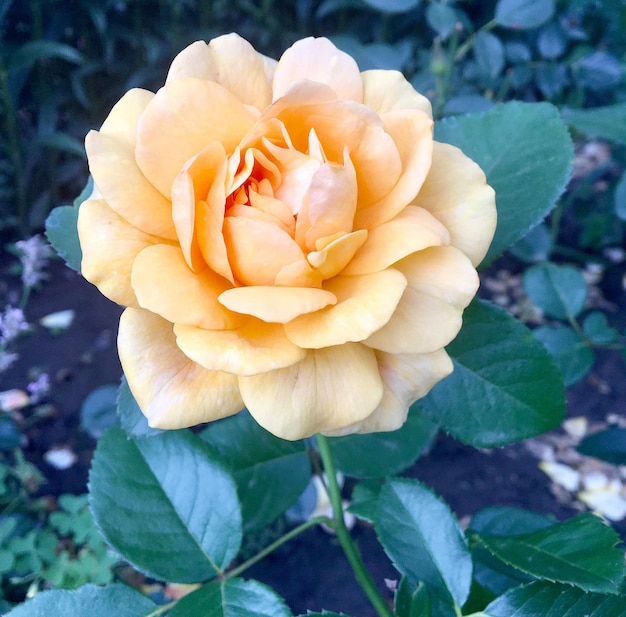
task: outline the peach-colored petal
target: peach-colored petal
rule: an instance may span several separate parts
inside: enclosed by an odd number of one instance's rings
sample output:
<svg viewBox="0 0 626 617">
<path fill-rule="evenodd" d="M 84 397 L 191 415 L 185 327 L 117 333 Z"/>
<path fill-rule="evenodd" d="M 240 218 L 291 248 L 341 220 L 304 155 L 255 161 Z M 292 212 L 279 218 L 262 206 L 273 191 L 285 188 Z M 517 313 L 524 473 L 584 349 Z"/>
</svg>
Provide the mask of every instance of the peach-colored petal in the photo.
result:
<svg viewBox="0 0 626 617">
<path fill-rule="evenodd" d="M 333 431 L 358 422 L 369 415 L 379 404 L 384 392 L 374 353 L 363 345 L 350 343 L 341 346 L 309 351 L 302 361 L 286 368 L 253 376 L 239 378 L 240 389 L 245 403 L 252 415 L 260 425 L 275 435 L 284 439 L 294 440 L 308 437 L 317 432 Z"/>
<path fill-rule="evenodd" d="M 316 312 L 300 316 L 284 326 L 289 339 L 300 347 L 316 349 L 345 343 L 362 341 L 385 325 L 392 316 L 402 296 L 407 284 L 405 277 L 397 270 L 389 269 L 378 273 L 349 277 L 339 276 L 325 282 L 325 288 L 337 297 L 337 304 Z"/>
<path fill-rule="evenodd" d="M 273 285 L 276 276 L 283 266 L 303 259 L 303 253 L 291 236 L 279 227 L 266 221 L 249 218 L 228 216 L 224 221 L 223 233 L 232 270 L 237 280 L 248 285 Z"/>
<path fill-rule="evenodd" d="M 226 310 L 217 299 L 219 295 L 232 286 L 229 282 L 208 269 L 195 273 L 189 269 L 179 248 L 165 245 L 158 245 L 144 249 L 136 258 L 133 265 L 131 281 L 140 306 L 157 314 L 171 322 L 196 326 L 209 329 L 223 329 L 235 327 L 241 324 L 243 318 Z"/>
<path fill-rule="evenodd" d="M 381 402 L 374 412 L 362 421 L 331 434 L 335 436 L 356 433 L 366 433 L 398 430 L 406 420 L 410 405 L 427 394 L 433 386 L 452 372 L 453 364 L 445 350 L 441 349 L 429 354 L 389 354 L 382 352 L 376 352 L 380 374 L 383 381 L 384 392 Z"/>
<path fill-rule="evenodd" d="M 168 73 L 167 82 L 187 77 L 213 81 L 225 87 L 243 103 L 254 106 L 261 110 L 268 106 L 272 100 L 271 82 L 268 78 L 265 58 L 257 52 L 247 41 L 236 34 L 231 33 L 213 39 L 208 45 L 201 41 L 195 42 L 179 53 L 173 61 Z"/>
<path fill-rule="evenodd" d="M 314 250 L 318 239 L 326 237 L 334 233 L 348 233 L 352 231 L 352 226 L 357 200 L 357 189 L 355 169 L 349 156 L 345 152 L 343 165 L 339 165 L 326 163 L 320 166 L 313 176 L 310 184 L 304 209 L 297 218 L 295 239 L 303 249 Z"/>
<path fill-rule="evenodd" d="M 226 245 L 223 234 L 224 214 L 224 191 L 221 183 L 217 180 L 213 184 L 206 201 L 200 201 L 196 203 L 196 235 L 199 248 L 206 263 L 216 273 L 234 283 L 234 277 L 228 257 Z"/>
<path fill-rule="evenodd" d="M 364 341 L 366 345 L 390 353 L 430 353 L 450 343 L 460 330 L 462 323 L 462 312 L 474 296 L 478 288 L 478 276 L 468 258 L 460 251 L 452 247 L 433 247 L 409 256 L 394 266 L 403 273 L 408 281 L 408 285 L 393 316 L 385 326 Z"/>
<path fill-rule="evenodd" d="M 171 203 L 161 195 L 145 177 L 137 165 L 132 145 L 114 136 L 91 130 L 86 137 L 85 142 L 90 171 L 100 193 L 114 211 L 134 226 L 147 233 L 172 240 L 177 239 L 171 216 Z"/>
<path fill-rule="evenodd" d="M 170 82 L 160 89 L 147 106 L 139 121 L 135 156 L 140 168 L 149 181 L 166 197 L 170 198 L 173 181 L 188 159 L 200 152 L 212 141 L 220 141 L 227 153 L 231 153 L 242 138 L 253 126 L 254 118 L 234 94 L 218 84 L 193 78 L 180 78 Z"/>
<path fill-rule="evenodd" d="M 278 273 L 275 279 L 274 284 L 278 286 L 287 287 L 321 287 L 323 278 L 320 272 L 312 266 L 304 257 L 303 259 L 283 267 Z"/>
<path fill-rule="evenodd" d="M 360 230 L 342 236 L 326 245 L 322 250 L 310 252 L 307 256 L 307 261 L 314 268 L 321 278 L 327 279 L 340 273 L 352 259 L 357 251 L 361 248 L 366 241 L 369 233 L 365 230 Z"/>
<path fill-rule="evenodd" d="M 120 100 L 116 103 L 100 128 L 100 133 L 108 135 L 126 143 L 134 147 L 136 140 L 137 125 L 140 117 L 148 104 L 154 97 L 154 93 L 144 89 L 134 88 L 124 94 Z"/>
<path fill-rule="evenodd" d="M 329 291 L 315 288 L 278 287 L 270 286 L 253 286 L 229 289 L 221 294 L 218 299 L 228 309 L 237 313 L 251 315 L 268 323 L 278 323 L 285 324 L 301 315 L 319 310 L 338 301 L 336 296 Z"/>
<path fill-rule="evenodd" d="M 129 308 L 121 315 L 118 337 L 118 349 L 120 358 L 130 389 L 151 426 L 164 429 L 177 429 L 215 420 L 237 413 L 243 406 L 235 376 L 215 371 L 208 371 L 193 362 L 180 351 L 176 345 L 171 323 L 145 310 Z"/>
<path fill-rule="evenodd" d="M 397 109 L 418 109 L 432 118 L 432 107 L 430 102 L 427 98 L 415 91 L 413 87 L 399 71 L 387 70 L 368 70 L 361 74 L 364 88 L 363 103 L 381 115 Z"/>
<path fill-rule="evenodd" d="M 447 229 L 433 216 L 426 210 L 413 206 L 408 206 L 391 220 L 370 230 L 367 242 L 363 246 L 356 254 L 352 261 L 347 265 L 343 273 L 349 275 L 356 275 L 383 270 L 408 255 L 432 246 L 448 245 L 450 238 Z"/>
<path fill-rule="evenodd" d="M 268 216 L 268 220 L 281 227 L 288 235 L 292 236 L 295 232 L 295 221 L 290 209 L 286 206 L 284 202 L 271 196 L 261 194 L 250 188 L 249 193 L 250 206 L 249 211 L 255 211 Z"/>
<path fill-rule="evenodd" d="M 432 133 L 433 122 L 429 116 L 417 110 L 397 110 L 385 113 L 385 127 L 395 142 L 402 162 L 402 172 L 394 187 L 378 202 L 358 209 L 355 216 L 355 229 L 364 228 L 369 229 L 391 219 L 415 198 L 431 167 L 432 151 L 433 146 Z"/>
<path fill-rule="evenodd" d="M 286 367 L 298 362 L 304 357 L 306 352 L 289 341 L 284 334 L 282 326 L 253 320 L 238 329 L 221 331 L 201 329 L 193 326 L 175 325 L 174 329 L 178 346 L 188 357 L 209 370 L 217 370 L 239 375 L 253 375 Z"/>
<path fill-rule="evenodd" d="M 206 265 L 202 257 L 202 253 L 196 234 L 196 205 L 198 201 L 204 201 L 210 193 L 214 194 L 216 190 L 221 193 L 217 198 L 224 206 L 225 196 L 223 185 L 227 163 L 224 148 L 219 142 L 213 142 L 187 162 L 174 180 L 172 187 L 172 217 L 183 254 L 188 265 L 194 270 L 201 270 Z M 217 188 L 212 186 L 217 183 Z"/>
<path fill-rule="evenodd" d="M 358 66 L 352 57 L 337 49 L 328 39 L 310 37 L 298 41 L 283 53 L 275 70 L 273 84 L 273 100 L 275 101 L 281 97 L 296 83 L 303 80 L 323 83 L 331 87 L 339 99 L 350 100 L 361 102 L 363 95 L 363 87 Z"/>
<path fill-rule="evenodd" d="M 486 182 L 485 175 L 478 165 L 463 154 L 461 150 L 451 145 L 435 142 L 432 167 L 416 200 L 415 204 L 428 210 L 444 224 L 450 232 L 452 245 L 463 251 L 476 267 L 486 254 L 494 235 L 497 219 L 495 196 L 493 189 Z"/>
<path fill-rule="evenodd" d="M 117 214 L 101 199 L 90 199 L 80 205 L 78 221 L 78 232 L 81 244 L 82 253 L 81 272 L 86 279 L 98 287 L 102 294 L 118 304 L 129 306 L 138 306 L 136 297 L 131 285 L 131 273 L 134 260 L 139 253 L 147 247 L 164 242 L 161 238 L 144 233 L 128 223 Z"/>
</svg>

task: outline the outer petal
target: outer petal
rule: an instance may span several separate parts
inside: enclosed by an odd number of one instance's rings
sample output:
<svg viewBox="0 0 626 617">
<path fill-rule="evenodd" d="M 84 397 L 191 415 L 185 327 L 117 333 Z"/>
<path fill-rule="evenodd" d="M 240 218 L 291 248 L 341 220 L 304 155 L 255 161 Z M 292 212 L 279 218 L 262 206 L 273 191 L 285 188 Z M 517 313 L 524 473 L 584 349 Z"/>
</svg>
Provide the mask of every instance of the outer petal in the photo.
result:
<svg viewBox="0 0 626 617">
<path fill-rule="evenodd" d="M 451 145 L 435 142 L 431 170 L 414 203 L 428 210 L 442 222 L 450 232 L 452 245 L 463 251 L 476 267 L 486 254 L 494 235 L 497 221 L 495 194 L 492 188 L 486 184 L 486 178 L 479 166 L 463 154 L 461 150 Z"/>
<path fill-rule="evenodd" d="M 102 294 L 121 305 L 130 306 L 137 306 L 137 300 L 131 285 L 131 274 L 133 263 L 137 255 L 147 247 L 162 243 L 162 239 L 145 233 L 128 223 L 118 215 L 101 199 L 90 199 L 82 203 L 79 211 L 78 230 L 82 251 L 81 271 L 85 278 L 98 287 Z"/>
<path fill-rule="evenodd" d="M 179 325 L 174 326 L 178 346 L 188 357 L 209 370 L 217 370 L 239 375 L 251 375 L 283 368 L 299 362 L 307 353 L 290 342 L 286 337 L 281 326 L 267 324 L 252 319 L 247 325 L 235 330 L 221 331 L 205 330 L 191 326 Z"/>
<path fill-rule="evenodd" d="M 444 349 L 429 354 L 389 354 L 382 352 L 376 352 L 380 373 L 383 381 L 384 393 L 380 404 L 373 413 L 362 421 L 333 434 L 338 435 L 398 430 L 406 420 L 410 405 L 427 394 L 433 386 L 452 372 L 453 364 Z"/>
<path fill-rule="evenodd" d="M 268 78 L 265 59 L 262 55 L 256 52 L 250 43 L 233 33 L 215 38 L 207 45 L 201 41 L 195 42 L 178 54 L 173 61 L 168 74 L 167 81 L 189 77 L 217 82 L 235 95 L 242 103 L 254 106 L 261 110 L 268 106 L 272 100 L 271 82 Z"/>
<path fill-rule="evenodd" d="M 171 216 L 171 205 L 168 199 L 161 195 L 145 177 L 137 165 L 133 147 L 126 139 L 119 139 L 115 136 L 91 130 L 86 137 L 85 144 L 89 162 L 89 167 L 96 186 L 111 208 L 134 226 L 148 233 L 172 240 L 177 239 Z"/>
<path fill-rule="evenodd" d="M 180 248 L 166 245 L 158 245 L 146 248 L 135 259 L 132 271 L 132 284 L 141 307 L 159 315 L 169 322 L 196 326 L 209 329 L 223 329 L 235 327 L 243 321 L 242 317 L 228 311 L 217 300 L 219 294 L 231 287 L 231 283 L 207 269 L 195 274 L 187 265 Z"/>
<path fill-rule="evenodd" d="M 169 197 L 174 179 L 187 160 L 202 150 L 212 141 L 219 141 L 228 153 L 232 152 L 242 138 L 253 126 L 254 118 L 237 97 L 222 86 L 213 82 L 190 78 L 182 78 L 170 82 L 160 89 L 146 108 L 138 125 L 136 156 L 137 162 L 146 177 L 164 196 Z"/>
<path fill-rule="evenodd" d="M 325 287 L 337 297 L 338 301 L 336 305 L 317 312 L 302 316 L 285 325 L 285 331 L 290 340 L 300 347 L 318 349 L 350 342 L 362 341 L 385 325 L 392 316 L 407 285 L 406 278 L 396 270 L 390 269 L 373 274 L 353 277 L 338 276 L 327 281 Z"/>
<path fill-rule="evenodd" d="M 367 242 L 363 246 L 356 254 L 352 261 L 347 265 L 343 273 L 347 275 L 358 275 L 383 270 L 408 255 L 432 246 L 448 245 L 450 238 L 447 229 L 433 216 L 426 210 L 412 206 L 408 206 L 390 221 L 370 230 Z"/>
<path fill-rule="evenodd" d="M 337 98 L 362 102 L 363 88 L 358 66 L 352 57 L 336 48 L 328 39 L 310 37 L 298 41 L 281 56 L 275 71 L 273 85 L 273 100 L 275 101 L 285 94 L 294 83 L 305 80 L 323 83 L 328 85 L 335 91 Z"/>
<path fill-rule="evenodd" d="M 122 97 L 114 106 L 101 127 L 100 132 L 115 138 L 128 144 L 134 147 L 136 139 L 137 124 L 141 115 L 150 101 L 154 98 L 154 93 L 144 89 L 134 88 L 127 92 Z"/>
<path fill-rule="evenodd" d="M 432 107 L 430 102 L 427 98 L 415 91 L 413 87 L 399 71 L 387 70 L 368 70 L 361 74 L 364 88 L 363 103 L 381 115 L 397 109 L 418 109 L 432 118 Z"/>
<path fill-rule="evenodd" d="M 332 292 L 321 289 L 313 288 L 265 286 L 237 287 L 226 291 L 219 296 L 219 301 L 226 307 L 234 312 L 253 316 L 267 323 L 287 323 L 301 315 L 322 309 L 330 304 L 335 304 L 338 300 Z"/>
<path fill-rule="evenodd" d="M 391 320 L 382 328 L 363 342 L 376 349 L 392 353 L 410 353 L 415 354 L 430 353 L 447 345 L 458 333 L 462 324 L 462 312 L 474 296 L 478 288 L 478 275 L 465 255 L 453 247 L 433 247 L 411 255 L 394 266 L 406 276 L 409 284 Z"/>
<path fill-rule="evenodd" d="M 278 437 L 291 440 L 307 437 L 317 432 L 333 431 L 360 421 L 371 413 L 379 404 L 384 392 L 374 353 L 362 345 L 349 343 L 344 345 L 309 352 L 302 361 L 290 367 L 250 377 L 239 377 L 239 383 L 243 399 L 250 412 L 260 425 Z"/>
<path fill-rule="evenodd" d="M 129 308 L 121 315 L 118 339 L 119 356 L 130 388 L 150 425 L 157 428 L 176 429 L 195 425 L 232 415 L 243 408 L 235 376 L 215 371 L 208 371 L 193 362 L 178 349 L 170 323 L 148 311 Z"/>
</svg>

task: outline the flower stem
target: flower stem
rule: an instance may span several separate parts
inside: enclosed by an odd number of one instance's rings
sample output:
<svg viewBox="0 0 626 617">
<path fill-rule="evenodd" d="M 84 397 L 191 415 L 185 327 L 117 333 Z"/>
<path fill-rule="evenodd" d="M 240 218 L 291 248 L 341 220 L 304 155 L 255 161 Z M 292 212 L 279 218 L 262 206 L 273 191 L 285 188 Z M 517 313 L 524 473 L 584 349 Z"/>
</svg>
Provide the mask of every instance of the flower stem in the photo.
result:
<svg viewBox="0 0 626 617">
<path fill-rule="evenodd" d="M 365 568 L 362 558 L 356 545 L 353 541 L 345 524 L 341 495 L 337 479 L 336 471 L 328 440 L 325 436 L 318 434 L 316 439 L 320 456 L 322 460 L 327 480 L 327 487 L 333 512 L 332 527 L 353 570 L 356 579 L 380 617 L 392 617 L 392 612 L 383 598 L 378 591 L 371 577 Z"/>
</svg>

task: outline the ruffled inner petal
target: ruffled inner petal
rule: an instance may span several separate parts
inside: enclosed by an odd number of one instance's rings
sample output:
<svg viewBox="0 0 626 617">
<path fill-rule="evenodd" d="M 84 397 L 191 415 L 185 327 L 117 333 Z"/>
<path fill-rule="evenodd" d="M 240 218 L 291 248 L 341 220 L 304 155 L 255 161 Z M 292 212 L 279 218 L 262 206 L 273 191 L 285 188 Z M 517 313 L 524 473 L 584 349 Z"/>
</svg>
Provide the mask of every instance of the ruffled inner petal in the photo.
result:
<svg viewBox="0 0 626 617">
<path fill-rule="evenodd" d="M 374 353 L 363 345 L 350 343 L 341 346 L 309 351 L 302 361 L 286 368 L 253 376 L 238 378 L 242 396 L 250 412 L 260 425 L 275 435 L 284 439 L 294 440 L 308 437 L 317 432 L 333 431 L 358 422 L 369 415 L 378 405 L 382 399 L 383 387 Z"/>
<path fill-rule="evenodd" d="M 253 375 L 286 367 L 298 362 L 304 357 L 305 352 L 289 341 L 284 334 L 282 325 L 268 324 L 252 319 L 242 327 L 232 330 L 207 330 L 191 326 L 175 324 L 174 329 L 178 347 L 190 358 L 208 370 L 217 370 L 239 375 Z"/>
<path fill-rule="evenodd" d="M 495 232 L 497 218 L 495 194 L 492 188 L 486 184 L 486 178 L 479 166 L 466 156 L 456 147 L 446 144 L 435 142 L 433 154 L 433 165 L 414 204 L 426 209 L 441 221 L 450 232 L 452 245 L 457 247 L 467 255 L 475 266 L 479 264 L 487 253 Z"/>
<path fill-rule="evenodd" d="M 253 286 L 229 289 L 221 294 L 218 299 L 225 307 L 234 312 L 253 316 L 267 323 L 278 323 L 285 324 L 301 315 L 319 310 L 338 301 L 336 296 L 329 291 L 315 288 L 278 287 L 272 286 Z"/>
<path fill-rule="evenodd" d="M 328 279 L 342 272 L 346 266 L 367 240 L 368 233 L 365 229 L 343 235 L 328 244 L 322 249 L 318 251 L 312 251 L 307 256 L 307 261 L 323 279 Z"/>
</svg>

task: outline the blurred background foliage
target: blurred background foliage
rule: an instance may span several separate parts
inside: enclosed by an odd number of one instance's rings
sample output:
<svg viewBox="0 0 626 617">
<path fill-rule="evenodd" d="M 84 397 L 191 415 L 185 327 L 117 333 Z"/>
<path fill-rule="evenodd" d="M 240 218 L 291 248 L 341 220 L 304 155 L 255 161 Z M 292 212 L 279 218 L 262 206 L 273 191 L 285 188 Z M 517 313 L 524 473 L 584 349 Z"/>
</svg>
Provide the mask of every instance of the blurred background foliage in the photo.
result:
<svg viewBox="0 0 626 617">
<path fill-rule="evenodd" d="M 361 69 L 378 68 L 402 70 L 416 88 L 432 100 L 436 116 L 485 110 L 499 102 L 512 99 L 528 101 L 549 100 L 564 110 L 568 123 L 592 136 L 626 141 L 626 91 L 624 79 L 624 55 L 626 51 L 626 2 L 617 0 L 258 0 L 0 0 L 0 228 L 25 235 L 41 228 L 49 209 L 78 195 L 87 177 L 83 140 L 86 131 L 100 125 L 113 104 L 131 87 L 159 88 L 172 58 L 190 42 L 236 30 L 260 51 L 275 58 L 296 39 L 311 35 L 327 36 L 357 59 Z M 575 110 L 614 105 L 603 124 L 594 117 L 578 117 Z M 621 203 L 621 218 L 625 218 L 626 204 Z"/>
</svg>

